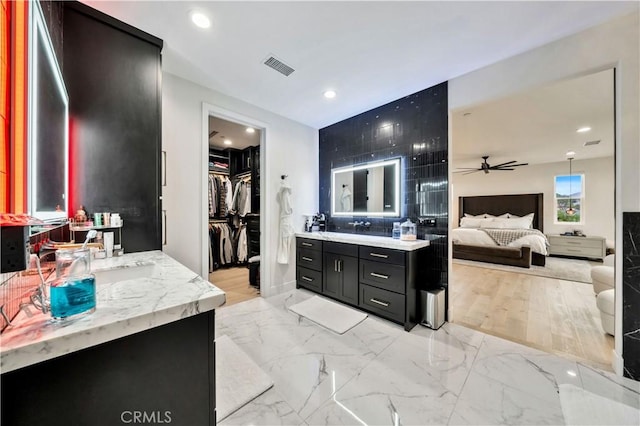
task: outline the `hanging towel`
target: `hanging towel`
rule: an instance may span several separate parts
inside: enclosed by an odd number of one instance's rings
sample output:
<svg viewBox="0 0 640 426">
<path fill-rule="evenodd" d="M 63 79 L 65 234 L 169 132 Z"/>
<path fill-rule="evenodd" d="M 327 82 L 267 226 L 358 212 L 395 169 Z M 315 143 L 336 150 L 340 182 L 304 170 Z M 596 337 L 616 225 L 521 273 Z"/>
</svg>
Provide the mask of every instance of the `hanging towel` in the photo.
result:
<svg viewBox="0 0 640 426">
<path fill-rule="evenodd" d="M 280 189 L 277 195 L 277 201 L 280 206 L 280 219 L 279 223 L 280 227 L 279 234 L 279 240 L 277 254 L 277 262 L 281 264 L 288 264 L 289 262 L 291 242 L 295 233 L 292 223 L 292 213 L 293 211 L 291 203 L 291 188 L 288 182 L 282 179 Z"/>
</svg>

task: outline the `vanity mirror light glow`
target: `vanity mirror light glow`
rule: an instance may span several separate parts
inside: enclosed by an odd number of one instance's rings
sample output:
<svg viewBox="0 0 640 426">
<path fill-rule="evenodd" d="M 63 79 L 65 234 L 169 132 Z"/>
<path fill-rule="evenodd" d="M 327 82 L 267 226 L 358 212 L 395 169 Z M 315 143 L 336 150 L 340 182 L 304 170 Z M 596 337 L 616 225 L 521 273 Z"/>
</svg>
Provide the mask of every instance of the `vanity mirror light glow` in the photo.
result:
<svg viewBox="0 0 640 426">
<path fill-rule="evenodd" d="M 53 47 L 39 2 L 32 2 L 29 11 L 30 15 L 29 24 L 29 64 L 28 83 L 29 91 L 28 146 L 28 207 L 30 215 L 43 220 L 58 220 L 67 218 L 68 206 L 68 96 L 61 72 L 54 53 Z"/>
<path fill-rule="evenodd" d="M 400 217 L 400 158 L 395 159 L 333 169 L 331 176 L 331 216 L 373 216 Z"/>
</svg>

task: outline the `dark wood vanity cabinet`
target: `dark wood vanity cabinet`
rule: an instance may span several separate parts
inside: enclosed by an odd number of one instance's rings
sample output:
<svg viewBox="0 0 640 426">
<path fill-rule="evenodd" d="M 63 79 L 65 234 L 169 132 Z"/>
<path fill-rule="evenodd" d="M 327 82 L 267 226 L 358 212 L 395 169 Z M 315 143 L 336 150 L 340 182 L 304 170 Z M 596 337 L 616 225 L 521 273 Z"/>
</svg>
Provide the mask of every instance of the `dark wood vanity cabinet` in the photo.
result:
<svg viewBox="0 0 640 426">
<path fill-rule="evenodd" d="M 358 303 L 358 251 L 356 245 L 331 242 L 325 242 L 323 248 L 323 282 L 322 293 L 333 298 L 355 305 Z"/>
<path fill-rule="evenodd" d="M 297 251 L 297 287 L 303 287 L 403 325 L 408 332 L 422 320 L 422 310 L 419 304 L 419 291 L 427 288 L 429 270 L 428 247 L 410 251 L 374 247 L 348 243 L 341 243 L 298 237 L 296 245 Z"/>
<path fill-rule="evenodd" d="M 302 287 L 322 294 L 323 281 L 322 276 L 322 241 L 297 238 L 296 243 L 296 256 L 297 262 L 296 275 L 297 287 Z"/>
</svg>

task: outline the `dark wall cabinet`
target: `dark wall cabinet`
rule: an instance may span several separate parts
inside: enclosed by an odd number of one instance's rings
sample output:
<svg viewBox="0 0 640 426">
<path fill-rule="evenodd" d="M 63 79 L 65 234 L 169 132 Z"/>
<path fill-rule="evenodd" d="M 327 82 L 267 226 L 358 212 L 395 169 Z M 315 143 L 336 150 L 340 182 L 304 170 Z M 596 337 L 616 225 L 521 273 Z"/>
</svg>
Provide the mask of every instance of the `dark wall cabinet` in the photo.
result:
<svg viewBox="0 0 640 426">
<path fill-rule="evenodd" d="M 426 266 L 434 260 L 429 247 L 409 251 L 381 248 L 362 245 L 322 241 L 309 238 L 298 237 L 296 242 L 297 254 L 297 286 L 316 292 L 401 324 L 408 331 L 422 320 L 422 309 L 419 305 L 419 291 L 429 289 L 428 283 L 433 282 L 428 275 L 433 274 L 433 269 Z"/>
<path fill-rule="evenodd" d="M 78 2 L 65 2 L 63 21 L 63 49 L 64 61 L 63 76 L 69 94 L 70 108 L 70 206 L 73 212 L 82 204 L 91 212 L 119 212 L 124 221 L 123 246 L 126 252 L 161 249 L 161 154 L 161 55 L 163 41 Z"/>
</svg>

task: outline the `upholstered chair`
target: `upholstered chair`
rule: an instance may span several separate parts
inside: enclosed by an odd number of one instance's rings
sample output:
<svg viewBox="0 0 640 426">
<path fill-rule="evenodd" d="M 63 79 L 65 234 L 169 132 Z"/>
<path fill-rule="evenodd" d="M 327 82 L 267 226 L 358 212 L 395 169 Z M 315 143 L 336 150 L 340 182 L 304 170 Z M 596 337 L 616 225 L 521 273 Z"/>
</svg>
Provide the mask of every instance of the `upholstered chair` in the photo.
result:
<svg viewBox="0 0 640 426">
<path fill-rule="evenodd" d="M 615 255 L 612 254 L 605 257 L 602 265 L 595 266 L 591 268 L 591 277 L 594 291 L 596 295 L 605 290 L 613 289 L 615 284 L 614 279 L 614 275 Z"/>
</svg>

